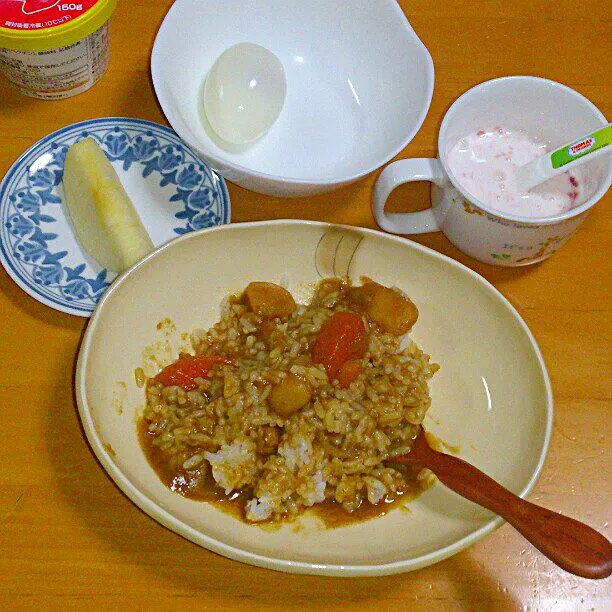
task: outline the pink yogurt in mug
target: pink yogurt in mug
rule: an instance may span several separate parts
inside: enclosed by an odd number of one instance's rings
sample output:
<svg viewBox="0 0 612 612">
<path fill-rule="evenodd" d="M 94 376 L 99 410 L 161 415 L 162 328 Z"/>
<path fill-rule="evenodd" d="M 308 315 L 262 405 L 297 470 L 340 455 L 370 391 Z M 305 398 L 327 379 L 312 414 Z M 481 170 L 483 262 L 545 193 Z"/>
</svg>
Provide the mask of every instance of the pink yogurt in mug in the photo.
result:
<svg viewBox="0 0 612 612">
<path fill-rule="evenodd" d="M 499 212 L 526 217 L 551 217 L 568 211 L 589 197 L 586 187 L 589 181 L 580 168 L 559 175 L 528 192 L 523 192 L 514 179 L 514 168 L 525 164 L 550 151 L 548 145 L 532 137 L 523 131 L 496 127 L 488 130 L 482 129 L 462 137 L 448 153 L 448 164 L 456 179 L 469 194 Z"/>
</svg>

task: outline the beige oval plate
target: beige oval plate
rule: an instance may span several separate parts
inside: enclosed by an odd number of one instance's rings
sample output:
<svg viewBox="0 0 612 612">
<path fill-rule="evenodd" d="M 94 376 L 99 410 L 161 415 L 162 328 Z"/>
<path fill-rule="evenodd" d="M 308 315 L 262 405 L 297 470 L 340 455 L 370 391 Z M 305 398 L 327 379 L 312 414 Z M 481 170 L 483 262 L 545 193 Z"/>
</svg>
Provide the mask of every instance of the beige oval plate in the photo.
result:
<svg viewBox="0 0 612 612">
<path fill-rule="evenodd" d="M 137 440 L 136 420 L 144 404 L 144 392 L 135 384 L 134 369 L 142 365 L 152 370 L 175 355 L 187 332 L 212 325 L 219 317 L 222 298 L 256 279 L 284 283 L 300 300 L 307 300 L 315 282 L 324 276 L 347 274 L 356 282 L 363 275 L 405 291 L 417 305 L 421 314 L 411 336 L 441 367 L 431 384 L 433 404 L 425 423 L 427 429 L 459 449 L 459 454 L 516 493 L 525 496 L 532 488 L 542 468 L 550 437 L 553 409 L 549 378 L 536 342 L 518 313 L 494 287 L 467 267 L 415 243 L 371 230 L 306 221 L 272 221 L 230 225 L 185 235 L 155 251 L 113 283 L 96 308 L 82 343 L 77 366 L 76 393 L 84 429 L 94 452 L 116 483 L 138 506 L 162 524 L 203 547 L 239 561 L 290 572 L 353 576 L 389 574 L 417 569 L 449 557 L 493 531 L 503 520 L 454 494 L 438 483 L 404 509 L 394 509 L 382 518 L 327 530 L 312 516 L 274 530 L 245 524 L 206 503 L 191 501 L 167 490 L 147 463 Z"/>
</svg>

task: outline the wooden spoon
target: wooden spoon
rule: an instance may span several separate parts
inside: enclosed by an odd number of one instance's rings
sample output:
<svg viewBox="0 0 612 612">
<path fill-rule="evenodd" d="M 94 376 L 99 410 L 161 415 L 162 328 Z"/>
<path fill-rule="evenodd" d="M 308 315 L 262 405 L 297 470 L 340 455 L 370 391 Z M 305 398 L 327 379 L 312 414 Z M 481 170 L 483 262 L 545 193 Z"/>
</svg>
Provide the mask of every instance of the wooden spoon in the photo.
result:
<svg viewBox="0 0 612 612">
<path fill-rule="evenodd" d="M 440 481 L 460 495 L 500 515 L 555 564 L 567 571 L 581 577 L 599 579 L 608 577 L 612 572 L 612 544 L 600 533 L 583 523 L 531 503 L 515 495 L 473 466 L 459 458 L 434 450 L 429 445 L 422 427 L 409 453 L 390 457 L 388 461 L 418 465 L 430 469 Z"/>
</svg>

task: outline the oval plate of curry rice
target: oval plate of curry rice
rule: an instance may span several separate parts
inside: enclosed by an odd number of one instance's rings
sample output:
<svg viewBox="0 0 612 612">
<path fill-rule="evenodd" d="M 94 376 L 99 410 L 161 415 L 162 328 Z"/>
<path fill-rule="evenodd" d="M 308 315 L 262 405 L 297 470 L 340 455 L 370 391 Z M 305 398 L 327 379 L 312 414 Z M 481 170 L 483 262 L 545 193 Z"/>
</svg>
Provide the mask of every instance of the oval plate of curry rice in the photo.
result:
<svg viewBox="0 0 612 612">
<path fill-rule="evenodd" d="M 370 279 L 409 298 L 418 310 L 418 318 L 410 330 L 410 340 L 440 370 L 428 372 L 425 428 L 452 451 L 523 497 L 532 489 L 542 469 L 551 434 L 553 407 L 549 378 L 536 341 L 515 309 L 492 285 L 464 265 L 413 242 L 373 230 L 308 221 L 280 220 L 222 226 L 186 234 L 156 250 L 120 277 L 101 298 L 86 330 L 77 362 L 76 395 L 84 429 L 94 453 L 119 487 L 132 501 L 162 525 L 205 548 L 238 561 L 286 572 L 343 576 L 382 575 L 409 571 L 438 562 L 473 544 L 501 525 L 502 519 L 460 497 L 435 481 L 418 496 L 407 495 L 380 511 L 353 521 L 344 508 L 357 498 L 380 502 L 378 481 L 391 488 L 386 462 L 376 466 L 356 448 L 351 470 L 346 457 L 323 459 L 314 486 L 290 489 L 282 504 L 265 485 L 239 488 L 252 476 L 222 471 L 230 454 L 256 453 L 257 477 L 280 469 L 294 479 L 306 462 L 287 451 L 295 409 L 260 395 L 257 415 L 268 430 L 256 433 L 239 448 L 226 439 L 231 410 L 248 409 L 228 401 L 233 392 L 218 386 L 218 369 L 199 371 L 197 391 L 177 391 L 176 378 L 159 377 L 159 372 L 185 354 L 209 356 L 214 342 L 203 331 L 213 327 L 232 304 L 245 313 L 250 302 L 227 297 L 241 294 L 253 280 L 283 286 L 298 304 L 309 304 L 321 279 L 340 278 L 356 287 Z M 326 393 L 317 395 L 319 373 L 325 380 L 327 364 L 322 356 L 310 371 L 309 388 L 299 409 L 324 432 L 316 437 L 332 455 L 345 434 L 369 419 L 386 399 L 385 393 L 363 396 L 350 410 L 367 410 L 344 429 L 328 413 L 339 408 Z M 158 437 L 154 452 L 178 448 L 176 456 L 187 471 L 208 465 L 222 498 L 245 496 L 241 514 L 218 502 L 193 499 L 179 486 L 169 487 L 142 441 L 143 422 L 149 435 Z M 295 349 L 294 361 L 286 367 L 305 379 L 314 340 Z M 306 507 L 331 496 L 337 500 L 333 521 Z M 196 434 L 168 424 L 186 414 L 201 425 Z M 379 423 L 378 452 L 382 454 L 395 434 Z M 356 371 L 377 364 L 370 337 L 369 351 Z M 347 398 L 337 379 L 330 393 Z M 424 415 L 405 409 L 405 419 L 420 420 Z M 189 452 L 187 442 L 202 445 L 202 452 Z M 249 344 L 256 347 L 262 336 L 252 332 Z M 213 401 L 219 422 L 209 422 Z M 161 409 L 168 409 L 167 421 L 155 415 Z M 233 365 L 216 365 L 229 376 Z M 157 401 L 153 388 L 166 395 Z"/>
</svg>

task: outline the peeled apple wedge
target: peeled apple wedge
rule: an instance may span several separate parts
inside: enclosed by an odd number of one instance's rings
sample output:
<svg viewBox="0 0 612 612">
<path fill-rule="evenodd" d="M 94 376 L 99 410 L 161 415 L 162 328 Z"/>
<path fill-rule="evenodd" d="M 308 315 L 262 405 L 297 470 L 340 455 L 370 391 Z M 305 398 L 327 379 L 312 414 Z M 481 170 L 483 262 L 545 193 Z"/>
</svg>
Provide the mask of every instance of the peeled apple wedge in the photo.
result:
<svg viewBox="0 0 612 612">
<path fill-rule="evenodd" d="M 88 137 L 69 147 L 65 160 L 63 183 L 66 204 L 81 246 L 104 268 L 119 273 L 131 266 L 153 250 L 154 246 L 118 177 L 116 172 L 104 153 L 92 138 Z"/>
</svg>

